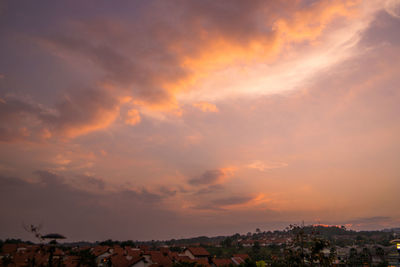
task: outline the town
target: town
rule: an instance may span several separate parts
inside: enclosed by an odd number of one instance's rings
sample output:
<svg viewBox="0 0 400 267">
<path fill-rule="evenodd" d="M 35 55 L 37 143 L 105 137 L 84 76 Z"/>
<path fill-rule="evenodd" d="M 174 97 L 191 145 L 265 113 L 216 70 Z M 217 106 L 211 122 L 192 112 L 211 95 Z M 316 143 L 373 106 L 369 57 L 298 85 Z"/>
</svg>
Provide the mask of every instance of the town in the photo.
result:
<svg viewBox="0 0 400 267">
<path fill-rule="evenodd" d="M 56 241 L 65 237 L 58 234 L 53 234 L 42 236 L 42 240 L 48 238 L 50 242 L 35 243 L 12 239 L 2 240 L 0 256 L 1 265 L 10 267 L 55 266 L 76 267 L 80 266 L 117 267 L 216 267 L 233 266 L 252 267 L 279 266 L 399 266 L 400 260 L 400 228 L 377 231 L 357 231 L 348 230 L 343 226 L 312 225 L 306 226 L 291 225 L 284 230 L 278 231 L 261 231 L 258 227 L 254 233 L 236 234 L 230 236 L 202 237 L 163 241 L 117 241 L 109 240 L 94 243 L 86 242 L 62 243 Z"/>
</svg>

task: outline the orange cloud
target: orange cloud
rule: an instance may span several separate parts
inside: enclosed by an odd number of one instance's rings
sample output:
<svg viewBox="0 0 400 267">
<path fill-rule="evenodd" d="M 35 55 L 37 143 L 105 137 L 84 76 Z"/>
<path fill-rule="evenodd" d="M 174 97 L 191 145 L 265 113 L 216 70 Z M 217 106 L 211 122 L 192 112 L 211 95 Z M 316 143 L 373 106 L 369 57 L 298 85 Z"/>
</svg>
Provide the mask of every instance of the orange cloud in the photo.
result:
<svg viewBox="0 0 400 267">
<path fill-rule="evenodd" d="M 132 109 L 128 111 L 126 116 L 125 123 L 131 125 L 135 125 L 141 122 L 141 118 L 138 110 L 134 109 Z"/>
<path fill-rule="evenodd" d="M 362 1 L 355 0 L 353 1 L 322 1 L 294 12 L 286 18 L 277 18 L 272 25 L 272 31 L 267 33 L 250 35 L 246 40 L 232 38 L 231 36 L 218 32 L 207 31 L 203 29 L 199 29 L 199 48 L 193 53 L 187 53 L 180 51 L 179 44 L 172 45 L 173 49 L 176 49 L 181 56 L 180 62 L 182 67 L 189 73 L 187 77 L 191 84 L 195 84 L 199 80 L 205 78 L 214 71 L 228 67 L 236 64 L 250 64 L 270 61 L 276 58 L 282 50 L 294 43 L 300 43 L 306 41 L 312 42 L 316 40 L 323 32 L 326 27 L 335 19 L 341 17 L 347 17 L 351 18 L 358 14 L 358 5 Z M 269 22 L 266 21 L 264 27 L 270 28 Z"/>
<path fill-rule="evenodd" d="M 354 17 L 357 13 L 358 4 L 362 1 L 329 1 L 325 0 L 301 8 L 297 2 L 291 3 L 279 2 L 277 6 L 288 13 L 283 17 L 274 11 L 275 6 L 264 3 L 247 3 L 242 6 L 234 3 L 227 4 L 225 9 L 211 3 L 208 8 L 214 12 L 199 12 L 196 3 L 187 3 L 182 8 L 188 12 L 183 18 L 183 32 L 176 31 L 177 25 L 167 23 L 154 30 L 150 24 L 145 26 L 150 30 L 136 35 L 122 23 L 72 23 L 76 28 L 65 31 L 65 35 L 35 40 L 64 59 L 78 58 L 95 65 L 104 71 L 105 77 L 96 83 L 104 85 L 99 89 L 82 90 L 67 97 L 54 108 L 55 114 L 43 116 L 41 111 L 35 116 L 42 122 L 41 129 L 48 129 L 40 135 L 45 139 L 58 135 L 71 138 L 108 128 L 119 115 L 120 107 L 128 102 L 137 106 L 142 114 L 163 113 L 152 117 L 162 117 L 166 114 L 177 117 L 182 116 L 181 97 L 184 93 L 197 90 L 198 83 L 214 73 L 234 65 L 249 66 L 254 63 L 263 63 L 270 62 L 278 57 L 283 50 L 295 43 L 314 42 L 335 19 L 341 17 Z M 126 115 L 125 123 L 132 125 L 140 123 L 141 117 L 137 109 L 131 109 Z M 193 106 L 205 112 L 219 112 L 214 104 L 202 101 L 193 103 Z M 222 11 L 232 12 L 231 17 L 239 16 L 244 22 L 232 24 L 231 20 L 217 19 Z M 140 40 L 158 42 L 160 45 L 149 52 L 140 45 Z M 126 40 L 127 47 L 109 42 L 116 38 Z M 125 95 L 119 99 L 114 95 Z M 105 29 L 100 35 L 98 29 Z M 236 27 L 242 27 L 238 32 Z"/>
<path fill-rule="evenodd" d="M 132 33 L 130 28 L 125 28 L 124 23 L 112 22 L 74 23 L 78 30 L 62 36 L 57 36 L 39 41 L 59 55 L 83 55 L 107 73 L 106 81 L 122 88 L 134 88 L 131 92 L 135 102 L 152 109 L 171 113 L 177 116 L 181 115 L 179 95 L 194 90 L 199 81 L 206 78 L 215 71 L 237 64 L 244 65 L 255 63 L 264 63 L 275 59 L 282 51 L 293 43 L 316 40 L 335 18 L 355 16 L 360 1 L 354 0 L 329 1 L 325 0 L 303 7 L 296 1 L 289 2 L 279 1 L 274 5 L 265 2 L 243 3 L 227 3 L 224 7 L 211 3 L 203 11 L 197 3 L 182 3 L 182 8 L 185 14 L 177 26 L 164 17 L 165 10 L 162 5 L 154 7 L 153 14 L 160 12 L 160 22 L 157 27 L 145 24 L 145 31 L 138 33 Z M 157 48 L 143 49 L 141 42 L 158 43 Z M 127 43 L 127 47 L 108 43 L 110 40 L 121 39 Z M 217 108 L 202 104 L 200 109 L 209 112 L 216 112 Z M 238 18 L 234 21 L 219 17 L 221 12 L 228 13 L 227 17 Z M 280 10 L 285 10 L 285 16 L 280 16 Z M 82 38 L 79 32 L 86 33 Z M 85 36 L 93 38 L 95 42 Z"/>
<path fill-rule="evenodd" d="M 63 127 L 61 134 L 68 138 L 72 138 L 90 133 L 99 130 L 107 128 L 111 123 L 115 121 L 119 113 L 119 110 L 103 110 L 97 111 L 96 116 L 93 120 L 84 124 L 78 124 L 74 125 L 74 124 Z"/>
<path fill-rule="evenodd" d="M 289 42 L 313 41 L 320 35 L 330 22 L 339 17 L 353 17 L 358 14 L 358 5 L 362 2 L 359 0 L 343 0 L 341 1 L 323 1 L 317 2 L 309 9 L 305 9 L 295 12 L 291 18 L 287 19 L 279 19 L 274 24 L 274 29 L 277 33 L 280 39 Z"/>
</svg>

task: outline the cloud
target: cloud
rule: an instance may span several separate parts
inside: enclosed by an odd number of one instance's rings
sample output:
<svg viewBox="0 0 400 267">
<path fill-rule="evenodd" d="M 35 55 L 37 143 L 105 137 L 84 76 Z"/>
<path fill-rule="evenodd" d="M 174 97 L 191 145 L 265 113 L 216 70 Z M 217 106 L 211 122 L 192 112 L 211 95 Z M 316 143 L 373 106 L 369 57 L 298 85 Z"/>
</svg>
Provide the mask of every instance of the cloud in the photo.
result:
<svg viewBox="0 0 400 267">
<path fill-rule="evenodd" d="M 98 178 L 90 175 L 86 175 L 84 174 L 82 175 L 77 175 L 73 181 L 73 185 L 77 185 L 78 188 L 84 188 L 87 190 L 93 189 L 98 191 L 107 189 L 104 180 Z"/>
<path fill-rule="evenodd" d="M 206 171 L 200 176 L 189 180 L 189 184 L 194 185 L 207 185 L 217 183 L 220 179 L 224 177 L 224 174 L 222 170 L 217 169 L 215 170 L 210 170 Z"/>
<path fill-rule="evenodd" d="M 234 168 L 223 168 L 219 169 L 209 170 L 205 171 L 202 175 L 193 178 L 188 181 L 189 184 L 197 186 L 198 184 L 199 186 L 206 185 L 213 185 L 217 184 L 222 183 L 225 179 L 233 174 L 235 170 Z"/>
<path fill-rule="evenodd" d="M 92 78 L 87 80 L 80 78 L 83 84 L 89 84 L 88 89 L 69 89 L 55 104 L 48 107 L 52 114 L 42 114 L 42 106 L 37 110 L 38 104 L 22 106 L 14 115 L 14 124 L 0 129 L 1 140 L 8 142 L 20 140 L 48 139 L 56 137 L 73 138 L 110 127 L 119 115 L 120 108 L 123 103 L 122 98 L 131 97 L 134 107 L 127 115 L 126 122 L 132 125 L 140 122 L 140 113 L 154 111 L 180 116 L 182 102 L 189 101 L 186 95 L 190 92 L 197 91 L 202 95 L 193 105 L 205 112 L 218 112 L 218 108 L 209 102 L 200 100 L 206 98 L 208 94 L 199 90 L 203 81 L 225 69 L 238 65 L 247 69 L 256 64 L 263 64 L 272 62 L 280 57 L 282 51 L 288 49 L 294 44 L 313 42 L 321 35 L 327 26 L 337 18 L 353 18 L 359 8 L 358 1 L 320 1 L 309 5 L 294 1 L 204 1 L 200 3 L 177 0 L 173 5 L 157 1 L 137 6 L 140 16 L 122 15 L 112 9 L 110 15 L 102 17 L 92 16 L 55 23 L 56 30 L 46 29 L 36 33 L 29 41 L 33 40 L 42 47 L 61 58 L 73 69 L 83 68 Z M 32 118 L 37 121 L 35 127 L 26 122 Z M 212 91 L 219 92 L 224 88 L 213 88 Z M 35 108 L 32 112 L 25 108 Z M 248 88 L 241 88 L 247 92 Z"/>
<path fill-rule="evenodd" d="M 4 126 L 0 128 L 0 141 L 8 142 L 28 139 L 32 140 L 47 139 L 55 135 L 61 137 L 72 138 L 105 128 L 114 122 L 119 114 L 120 100 L 116 98 L 106 91 L 98 89 L 74 90 L 65 95 L 62 101 L 58 102 L 52 109 L 18 96 L 7 95 L 0 104 L 0 120 Z"/>
<path fill-rule="evenodd" d="M 362 33 L 362 38 L 360 41 L 360 45 L 363 46 L 369 47 L 369 48 L 387 44 L 396 45 L 400 45 L 400 38 L 398 35 L 394 34 L 400 26 L 400 20 L 392 17 L 382 10 L 381 12 L 378 12 L 374 19 L 370 24 L 368 28 Z"/>
<path fill-rule="evenodd" d="M 384 6 L 385 9 L 387 13 L 394 17 L 398 19 L 400 19 L 400 1 L 398 0 L 386 0 Z"/>
<path fill-rule="evenodd" d="M 400 221 L 388 216 L 373 216 L 371 217 L 364 217 L 353 219 L 354 220 L 345 221 L 345 224 L 352 229 L 377 230 L 376 229 L 390 228 L 394 225 Z"/>
<path fill-rule="evenodd" d="M 66 137 L 74 137 L 85 134 L 90 132 L 108 127 L 116 118 L 119 114 L 119 100 L 105 90 L 93 89 L 86 90 L 80 90 L 74 91 L 64 97 L 64 99 L 56 105 L 57 114 L 55 116 L 44 118 L 44 121 L 54 127 L 57 132 Z"/>
<path fill-rule="evenodd" d="M 228 67 L 236 63 L 245 64 L 264 61 L 276 56 L 287 46 L 296 43 L 315 40 L 330 22 L 339 17 L 352 17 L 358 8 L 357 1 L 322 1 L 309 5 L 301 5 L 297 2 L 277 1 L 272 2 L 258 1 L 245 2 L 237 1 L 205 1 L 201 3 L 182 1 L 177 1 L 173 8 L 167 3 L 157 2 L 141 6 L 142 16 L 128 18 L 123 16 L 75 21 L 56 33 L 45 33 L 36 40 L 62 58 L 74 57 L 86 60 L 105 73 L 102 81 L 119 88 L 133 97 L 136 103 L 164 110 L 177 109 L 179 105 L 177 96 L 191 90 L 196 83 L 214 71 Z M 217 110 L 210 106 L 200 105 L 208 111 Z"/>
<path fill-rule="evenodd" d="M 141 119 L 139 111 L 135 109 L 132 109 L 127 112 L 125 120 L 125 123 L 133 126 L 134 125 L 139 124 L 141 121 Z"/>
<path fill-rule="evenodd" d="M 79 240 L 88 239 L 92 240 L 105 239 L 111 235 L 123 239 L 129 239 L 144 238 L 145 236 L 140 237 L 140 232 L 149 232 L 155 225 L 154 220 L 163 221 L 168 225 L 170 224 L 164 220 L 174 221 L 174 212 L 168 211 L 162 207 L 162 202 L 165 196 L 150 191 L 144 188 L 117 190 L 112 190 L 105 188 L 103 182 L 93 177 L 78 176 L 72 180 L 51 172 L 41 170 L 35 172 L 35 179 L 28 180 L 15 177 L 0 176 L 0 207 L 3 218 L 0 223 L 4 233 L 10 237 L 17 233 L 21 238 L 21 223 L 42 223 L 48 231 L 54 230 L 66 235 L 71 240 Z M 102 190 L 87 190 L 88 183 Z"/>
<path fill-rule="evenodd" d="M 269 169 L 283 168 L 284 167 L 288 166 L 288 164 L 283 162 L 265 162 L 258 160 L 246 165 L 247 167 L 252 169 L 256 169 L 260 171 L 265 171 Z"/>
<path fill-rule="evenodd" d="M 194 103 L 193 106 L 199 109 L 204 112 L 217 112 L 219 111 L 217 107 L 213 104 L 206 102 L 196 102 L 198 103 Z"/>
<path fill-rule="evenodd" d="M 212 203 L 218 206 L 225 206 L 238 205 L 247 203 L 253 199 L 253 197 L 247 196 L 236 196 L 232 197 L 224 198 L 213 200 Z"/>
<path fill-rule="evenodd" d="M 33 102 L 27 99 L 10 96 L 6 96 L 1 98 L 0 105 L 0 120 L 1 124 L 0 129 L 0 141 L 5 142 L 12 142 L 17 141 L 24 140 L 30 137 L 32 129 L 36 129 L 41 127 L 40 123 L 40 117 L 44 116 L 48 116 L 49 111 L 45 109 L 40 105 Z"/>
<path fill-rule="evenodd" d="M 226 188 L 222 185 L 220 184 L 211 184 L 213 185 L 209 185 L 206 187 L 202 188 L 197 191 L 196 192 L 197 195 L 209 194 L 223 191 Z"/>
<path fill-rule="evenodd" d="M 219 198 L 209 201 L 205 201 L 205 203 L 198 204 L 193 206 L 192 208 L 199 210 L 200 210 L 223 211 L 228 209 L 233 208 L 247 204 L 253 200 L 254 198 L 250 196 L 229 196 L 231 197 Z"/>
</svg>

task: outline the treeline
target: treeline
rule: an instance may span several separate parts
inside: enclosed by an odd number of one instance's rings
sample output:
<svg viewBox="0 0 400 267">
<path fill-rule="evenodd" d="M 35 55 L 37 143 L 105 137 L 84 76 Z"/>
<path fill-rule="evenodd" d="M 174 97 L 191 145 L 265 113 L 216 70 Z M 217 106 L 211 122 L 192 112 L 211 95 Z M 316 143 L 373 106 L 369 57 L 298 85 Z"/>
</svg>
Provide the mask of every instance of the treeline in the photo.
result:
<svg viewBox="0 0 400 267">
<path fill-rule="evenodd" d="M 114 246 L 112 245 L 129 246 L 147 245 L 154 248 L 165 245 L 172 247 L 178 246 L 200 245 L 207 246 L 211 245 L 215 246 L 220 245 L 224 247 L 240 246 L 239 240 L 260 240 L 275 237 L 286 237 L 291 235 L 293 230 L 289 227 L 283 230 L 267 231 L 262 231 L 257 228 L 255 232 L 249 232 L 246 234 L 241 234 L 237 233 L 230 236 L 218 236 L 212 237 L 202 236 L 190 238 L 163 240 L 140 241 L 136 240 L 129 240 L 121 241 L 108 239 L 104 241 L 89 242 L 83 241 L 80 242 L 64 243 L 65 246 L 74 246 L 103 245 Z M 386 229 L 383 231 L 359 231 L 349 230 L 342 226 L 316 226 L 311 225 L 302 227 L 304 233 L 308 234 L 317 233 L 327 239 L 333 244 L 339 246 L 374 244 L 378 244 L 386 246 L 390 244 L 393 232 Z M 20 239 L 7 239 L 3 241 L 0 239 L 0 248 L 3 243 L 33 243 L 28 241 L 23 241 Z"/>
</svg>

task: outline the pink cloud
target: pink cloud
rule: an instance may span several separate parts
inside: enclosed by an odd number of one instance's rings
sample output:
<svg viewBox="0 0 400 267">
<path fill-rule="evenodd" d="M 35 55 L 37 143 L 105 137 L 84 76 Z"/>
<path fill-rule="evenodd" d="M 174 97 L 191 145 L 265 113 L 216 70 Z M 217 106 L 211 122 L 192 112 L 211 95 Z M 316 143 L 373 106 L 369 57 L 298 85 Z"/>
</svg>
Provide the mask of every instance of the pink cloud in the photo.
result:
<svg viewBox="0 0 400 267">
<path fill-rule="evenodd" d="M 206 102 L 196 102 L 198 103 L 193 103 L 193 106 L 199 109 L 204 112 L 217 112 L 219 111 L 217 107 L 214 104 Z"/>
</svg>

